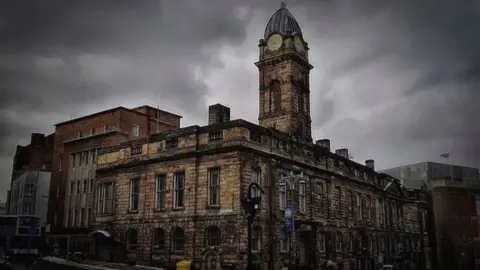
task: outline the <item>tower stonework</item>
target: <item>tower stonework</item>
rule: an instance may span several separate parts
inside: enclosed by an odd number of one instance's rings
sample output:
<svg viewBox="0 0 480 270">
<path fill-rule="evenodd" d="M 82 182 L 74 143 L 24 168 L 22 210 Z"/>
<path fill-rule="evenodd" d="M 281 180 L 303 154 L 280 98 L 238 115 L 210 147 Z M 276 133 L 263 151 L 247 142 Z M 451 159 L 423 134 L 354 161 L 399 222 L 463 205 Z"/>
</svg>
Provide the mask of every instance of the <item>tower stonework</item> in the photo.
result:
<svg viewBox="0 0 480 270">
<path fill-rule="evenodd" d="M 264 127 L 273 128 L 291 135 L 304 142 L 312 142 L 311 131 L 310 100 L 309 72 L 313 67 L 308 60 L 308 44 L 304 40 L 299 24 L 283 2 L 281 8 L 275 12 L 268 22 L 265 30 L 264 37 L 259 43 L 260 52 L 259 61 L 255 63 L 259 70 L 259 124 Z"/>
</svg>

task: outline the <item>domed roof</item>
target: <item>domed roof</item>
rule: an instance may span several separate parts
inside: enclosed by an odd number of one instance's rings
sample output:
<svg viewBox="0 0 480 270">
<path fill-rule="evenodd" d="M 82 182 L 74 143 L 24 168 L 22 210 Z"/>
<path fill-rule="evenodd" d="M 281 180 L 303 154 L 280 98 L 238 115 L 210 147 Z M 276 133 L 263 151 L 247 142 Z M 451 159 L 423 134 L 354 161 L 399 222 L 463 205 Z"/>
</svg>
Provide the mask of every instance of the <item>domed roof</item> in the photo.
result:
<svg viewBox="0 0 480 270">
<path fill-rule="evenodd" d="M 270 35 L 275 33 L 279 33 L 283 35 L 297 35 L 302 36 L 302 32 L 300 27 L 297 21 L 290 11 L 286 7 L 286 3 L 282 1 L 281 8 L 276 11 L 269 20 L 266 26 L 264 34 L 264 38 L 267 39 Z"/>
</svg>

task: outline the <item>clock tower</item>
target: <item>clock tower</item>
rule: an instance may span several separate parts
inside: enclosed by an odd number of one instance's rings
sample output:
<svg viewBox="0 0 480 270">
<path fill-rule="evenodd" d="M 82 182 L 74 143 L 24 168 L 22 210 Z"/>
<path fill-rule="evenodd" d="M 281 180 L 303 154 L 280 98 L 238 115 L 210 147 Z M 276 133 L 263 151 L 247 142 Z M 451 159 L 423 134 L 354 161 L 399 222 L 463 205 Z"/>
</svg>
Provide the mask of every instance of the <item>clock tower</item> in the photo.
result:
<svg viewBox="0 0 480 270">
<path fill-rule="evenodd" d="M 291 135 L 303 142 L 312 142 L 311 130 L 309 73 L 313 67 L 308 60 L 308 46 L 303 37 L 299 24 L 287 8 L 283 1 L 281 7 L 272 15 L 265 28 L 264 38 L 260 40 L 259 45 L 260 52 L 259 61 L 255 63 L 259 70 L 259 125 L 266 127 L 273 128 Z"/>
</svg>

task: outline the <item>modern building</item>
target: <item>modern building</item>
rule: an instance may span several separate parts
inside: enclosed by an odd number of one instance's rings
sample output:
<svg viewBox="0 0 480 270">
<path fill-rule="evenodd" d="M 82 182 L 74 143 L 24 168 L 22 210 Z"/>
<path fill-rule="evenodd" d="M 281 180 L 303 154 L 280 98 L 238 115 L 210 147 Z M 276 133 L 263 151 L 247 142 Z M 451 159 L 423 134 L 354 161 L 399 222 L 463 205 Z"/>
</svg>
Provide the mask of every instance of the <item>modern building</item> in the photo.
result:
<svg viewBox="0 0 480 270">
<path fill-rule="evenodd" d="M 144 138 L 148 135 L 157 132 L 179 129 L 181 116 L 148 106 L 142 106 L 132 109 L 118 107 L 67 121 L 55 125 L 55 135 L 52 172 L 51 177 L 48 219 L 53 234 L 72 234 L 88 231 L 92 218 L 95 194 L 93 189 L 95 178 L 96 161 L 98 151 L 106 147 L 114 146 L 133 139 Z"/>
<path fill-rule="evenodd" d="M 480 190 L 480 184 L 479 169 L 470 167 L 447 164 L 432 162 L 423 162 L 419 163 L 407 165 L 382 170 L 381 171 L 401 180 L 402 185 L 408 188 L 418 189 L 422 189 L 422 186 L 429 187 L 429 183 L 433 180 L 436 180 L 436 185 L 439 185 L 438 180 L 442 179 L 444 186 L 456 186 L 465 187 L 469 189 Z"/>
<path fill-rule="evenodd" d="M 308 45 L 296 20 L 283 3 L 270 19 L 260 42 L 260 57 L 256 65 L 259 70 L 259 125 L 241 119 L 231 120 L 229 108 L 219 104 L 209 106 L 208 125 L 187 127 L 155 134 L 98 151 L 98 158 L 95 182 L 96 194 L 94 221 L 95 256 L 105 259 L 129 258 L 158 265 L 168 265 L 185 259 L 204 269 L 226 269 L 233 266 L 243 270 L 249 258 L 264 269 L 279 269 L 283 266 L 294 264 L 314 269 L 330 260 L 338 264 L 339 269 L 372 269 L 377 262 L 387 263 L 392 262 L 395 244 L 405 242 L 407 252 L 421 266 L 428 266 L 422 235 L 424 234 L 425 199 L 422 192 L 403 188 L 399 181 L 390 176 L 375 171 L 373 159 L 361 165 L 348 158 L 348 149 L 330 150 L 330 141 L 325 139 L 312 142 L 311 130 L 309 77 L 312 67 L 308 59 Z M 248 231 L 243 203 L 249 193 L 262 198 L 251 232 L 251 246 L 247 247 Z M 252 182 L 260 185 L 264 192 L 247 189 Z M 121 243 L 122 249 L 111 243 Z"/>
<path fill-rule="evenodd" d="M 49 194 L 50 178 L 51 172 L 39 169 L 40 170 L 30 170 L 26 171 L 15 179 L 12 184 L 11 190 L 12 198 L 10 198 L 10 209 L 9 213 L 12 215 L 33 215 L 39 217 L 41 226 L 44 227 L 47 222 L 48 202 Z"/>
<path fill-rule="evenodd" d="M 419 190 L 423 189 L 427 190 L 427 197 L 429 212 L 428 228 L 431 247 L 431 254 L 432 268 L 437 269 L 480 269 L 480 238 L 479 234 L 480 214 L 480 183 L 479 172 L 477 168 L 430 162 L 424 162 L 383 170 L 383 172 L 399 179 L 406 187 Z"/>
<path fill-rule="evenodd" d="M 50 173 L 52 161 L 54 134 L 48 136 L 38 133 L 32 133 L 30 144 L 23 146 L 17 145 L 16 153 L 14 157 L 11 185 L 7 195 L 7 214 L 14 215 L 34 215 L 39 217 L 42 227 L 46 223 L 50 178 Z"/>
</svg>

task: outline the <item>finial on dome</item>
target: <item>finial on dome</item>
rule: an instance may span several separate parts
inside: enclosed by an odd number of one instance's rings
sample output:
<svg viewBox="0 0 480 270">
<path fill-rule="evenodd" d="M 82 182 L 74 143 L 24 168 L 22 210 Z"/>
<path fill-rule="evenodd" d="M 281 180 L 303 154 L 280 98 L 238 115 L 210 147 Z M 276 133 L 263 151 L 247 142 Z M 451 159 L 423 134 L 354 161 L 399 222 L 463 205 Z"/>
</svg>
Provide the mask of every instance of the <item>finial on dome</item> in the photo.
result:
<svg viewBox="0 0 480 270">
<path fill-rule="evenodd" d="M 281 3 L 281 8 L 286 8 L 286 2 L 283 0 Z"/>
</svg>

